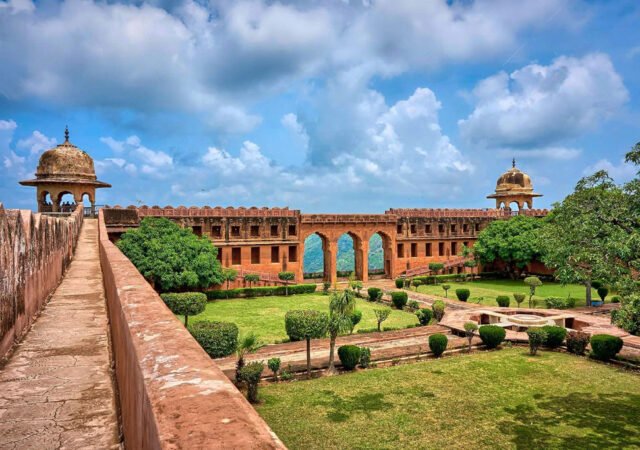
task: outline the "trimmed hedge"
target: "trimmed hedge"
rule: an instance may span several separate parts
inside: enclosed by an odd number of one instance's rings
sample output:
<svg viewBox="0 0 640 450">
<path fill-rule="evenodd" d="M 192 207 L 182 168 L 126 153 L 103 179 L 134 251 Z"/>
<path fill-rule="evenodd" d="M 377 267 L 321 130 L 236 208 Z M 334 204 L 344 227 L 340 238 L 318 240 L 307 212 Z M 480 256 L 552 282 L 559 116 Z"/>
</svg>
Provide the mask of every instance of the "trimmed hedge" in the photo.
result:
<svg viewBox="0 0 640 450">
<path fill-rule="evenodd" d="M 392 302 L 397 309 L 403 309 L 406 304 L 407 304 L 408 300 L 408 294 L 405 292 L 399 291 L 401 292 L 392 292 L 391 295 Z"/>
<path fill-rule="evenodd" d="M 605 301 L 606 297 L 609 293 L 609 289 L 607 287 L 603 286 L 597 289 L 597 293 L 600 298 L 603 302 Z"/>
<path fill-rule="evenodd" d="M 544 345 L 549 348 L 557 348 L 561 346 L 564 341 L 567 334 L 566 328 L 559 326 L 547 325 L 542 327 L 542 329 L 546 334 Z"/>
<path fill-rule="evenodd" d="M 466 302 L 470 296 L 470 290 L 468 289 L 456 289 L 455 294 L 456 292 L 457 299 L 461 301 Z"/>
<path fill-rule="evenodd" d="M 501 295 L 496 297 L 496 301 L 499 307 L 509 307 L 510 303 L 510 299 L 508 296 L 504 295 Z"/>
<path fill-rule="evenodd" d="M 205 293 L 208 300 L 216 300 L 230 298 L 242 298 L 273 296 L 282 296 L 286 295 L 287 288 L 284 286 L 261 286 L 263 287 L 241 288 L 225 290 L 211 290 L 203 292 Z M 317 284 L 298 284 L 288 286 L 288 294 L 305 294 L 316 292 Z"/>
<path fill-rule="evenodd" d="M 338 355 L 344 369 L 347 370 L 351 370 L 355 369 L 360 362 L 361 356 L 361 348 L 357 346 L 353 345 L 345 345 L 338 348 Z"/>
<path fill-rule="evenodd" d="M 528 336 L 529 346 L 531 356 L 536 355 L 538 348 L 545 342 L 547 338 L 547 334 L 544 329 L 535 327 L 529 327 L 526 332 Z"/>
<path fill-rule="evenodd" d="M 547 309 L 569 309 L 575 307 L 576 303 L 576 299 L 570 297 L 566 298 L 556 297 L 548 297 L 544 299 Z"/>
<path fill-rule="evenodd" d="M 621 297 L 618 295 L 615 295 L 610 298 L 611 303 L 620 303 L 621 301 Z"/>
<path fill-rule="evenodd" d="M 395 279 L 395 287 L 399 289 L 402 289 L 404 286 L 404 279 L 402 278 L 399 278 Z"/>
<path fill-rule="evenodd" d="M 379 301 L 382 297 L 382 293 L 383 295 L 382 289 L 374 287 L 370 287 L 367 291 L 369 300 L 374 302 Z"/>
<path fill-rule="evenodd" d="M 235 323 L 226 322 L 204 321 L 199 321 L 189 326 L 188 329 L 191 334 L 212 359 L 227 356 L 233 354 L 236 349 L 238 341 L 238 328 Z"/>
<path fill-rule="evenodd" d="M 446 305 L 443 300 L 437 300 L 433 302 L 432 307 L 433 316 L 434 316 L 437 322 L 441 321 L 445 313 L 445 309 Z"/>
<path fill-rule="evenodd" d="M 174 314 L 185 316 L 185 326 L 187 323 L 188 317 L 202 313 L 205 309 L 207 301 L 206 295 L 200 292 L 185 292 L 181 293 L 165 293 L 160 295 L 163 301 Z"/>
<path fill-rule="evenodd" d="M 430 349 L 434 355 L 434 356 L 439 357 L 443 354 L 447 347 L 448 341 L 447 337 L 443 334 L 437 333 L 430 336 L 428 341 Z"/>
<path fill-rule="evenodd" d="M 615 355 L 623 348 L 623 341 L 619 337 L 606 334 L 597 334 L 592 336 L 590 341 L 592 350 L 592 355 L 596 358 L 603 361 L 607 361 L 615 357 Z"/>
<path fill-rule="evenodd" d="M 590 340 L 590 334 L 579 331 L 571 331 L 567 334 L 566 341 L 567 350 L 571 353 L 579 355 L 584 355 L 585 351 Z"/>
<path fill-rule="evenodd" d="M 420 324 L 425 326 L 429 324 L 433 317 L 433 314 L 431 309 L 426 308 L 422 308 L 415 312 L 416 315 L 420 323 Z"/>
<path fill-rule="evenodd" d="M 479 334 L 482 341 L 485 346 L 490 349 L 497 348 L 504 340 L 506 336 L 506 332 L 504 328 L 494 325 L 484 325 L 479 328 Z"/>
</svg>

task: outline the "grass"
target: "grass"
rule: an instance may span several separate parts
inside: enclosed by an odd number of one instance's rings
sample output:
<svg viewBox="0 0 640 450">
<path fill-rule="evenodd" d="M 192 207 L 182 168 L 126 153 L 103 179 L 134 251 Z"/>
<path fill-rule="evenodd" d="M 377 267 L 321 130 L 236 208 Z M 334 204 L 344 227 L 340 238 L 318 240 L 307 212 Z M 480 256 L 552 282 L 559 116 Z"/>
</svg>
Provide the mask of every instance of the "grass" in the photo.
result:
<svg viewBox="0 0 640 450">
<path fill-rule="evenodd" d="M 355 448 L 379 449 L 464 448 L 638 448 L 640 442 L 640 375 L 584 358 L 558 352 L 541 352 L 535 357 L 528 356 L 527 349 L 517 348 L 453 357 L 300 382 L 272 384 L 260 388 L 262 403 L 256 407 L 258 411 L 289 449 L 332 449 Z"/>
<path fill-rule="evenodd" d="M 449 298 L 456 298 L 455 289 L 466 288 L 471 291 L 471 296 L 468 301 L 493 306 L 498 306 L 495 300 L 498 295 L 509 295 L 511 300 L 511 306 L 517 306 L 511 294 L 516 293 L 521 293 L 526 294 L 526 298 L 521 307 L 528 307 L 528 303 L 529 287 L 525 285 L 523 281 L 519 280 L 479 280 L 470 282 L 449 282 L 436 285 L 426 285 L 418 287 L 418 292 L 444 297 L 445 295 L 441 284 L 447 284 L 451 286 L 448 293 Z M 536 294 L 534 298 L 537 302 L 537 307 L 545 308 L 544 299 L 547 297 L 560 297 L 565 298 L 569 296 L 577 299 L 576 306 L 585 306 L 586 302 L 586 291 L 585 287 L 581 285 L 571 284 L 563 285 L 559 283 L 547 282 L 543 282 L 544 284 L 536 289 Z M 592 288 L 592 296 L 593 300 L 599 300 L 596 290 Z"/>
<path fill-rule="evenodd" d="M 202 320 L 226 321 L 235 323 L 239 328 L 241 335 L 253 331 L 263 343 L 273 343 L 287 338 L 285 330 L 284 318 L 287 311 L 295 309 L 313 309 L 328 312 L 330 296 L 319 294 L 302 294 L 300 295 L 264 297 L 249 299 L 216 300 L 207 304 L 205 312 L 199 315 L 189 317 L 189 324 Z M 356 329 L 376 328 L 377 324 L 375 317 L 374 309 L 387 307 L 379 303 L 373 303 L 356 298 L 357 309 L 361 310 L 363 314 L 362 319 Z M 417 317 L 411 313 L 393 309 L 388 319 L 383 323 L 383 327 L 404 328 L 409 325 L 418 323 Z"/>
</svg>

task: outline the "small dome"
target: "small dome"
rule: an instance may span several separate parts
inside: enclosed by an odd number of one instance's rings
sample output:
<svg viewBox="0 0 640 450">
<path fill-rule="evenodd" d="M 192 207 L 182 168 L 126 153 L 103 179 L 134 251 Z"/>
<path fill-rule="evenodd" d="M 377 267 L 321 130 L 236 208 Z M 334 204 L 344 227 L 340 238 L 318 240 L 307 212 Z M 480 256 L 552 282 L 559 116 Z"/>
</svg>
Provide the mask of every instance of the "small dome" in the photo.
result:
<svg viewBox="0 0 640 450">
<path fill-rule="evenodd" d="M 498 178 L 496 185 L 496 191 L 527 190 L 532 190 L 533 188 L 531 178 L 525 173 L 521 171 L 514 166 Z"/>
<path fill-rule="evenodd" d="M 50 180 L 57 179 L 84 181 L 92 181 L 96 180 L 94 165 L 92 158 L 85 152 L 66 140 L 65 142 L 52 149 L 46 151 L 41 155 L 36 172 L 36 178 L 41 179 L 45 178 Z"/>
</svg>

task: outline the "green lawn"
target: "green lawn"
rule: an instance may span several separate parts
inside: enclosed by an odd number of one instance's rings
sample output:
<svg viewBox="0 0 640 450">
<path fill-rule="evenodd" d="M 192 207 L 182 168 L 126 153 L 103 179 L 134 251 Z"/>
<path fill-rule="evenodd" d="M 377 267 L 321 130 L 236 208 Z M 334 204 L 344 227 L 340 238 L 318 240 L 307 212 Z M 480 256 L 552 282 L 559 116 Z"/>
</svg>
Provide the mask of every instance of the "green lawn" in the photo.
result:
<svg viewBox="0 0 640 450">
<path fill-rule="evenodd" d="M 351 374 L 290 383 L 273 384 L 261 387 L 260 395 L 263 402 L 256 409 L 290 449 L 357 449 L 516 448 L 640 448 L 640 375 L 568 354 L 545 351 L 532 358 L 523 347 L 497 351 L 458 356 L 381 369 L 372 369 Z"/>
<path fill-rule="evenodd" d="M 241 335 L 253 331 L 263 343 L 273 343 L 287 338 L 285 330 L 284 318 L 287 311 L 295 309 L 313 309 L 328 312 L 329 296 L 320 294 L 302 294 L 302 295 L 263 297 L 251 299 L 241 299 L 219 300 L 208 303 L 204 313 L 189 318 L 190 323 L 202 320 L 209 320 L 233 322 L 239 327 Z M 374 309 L 386 307 L 378 303 L 371 303 L 357 298 L 357 308 L 363 312 L 362 320 L 356 329 L 361 328 L 373 328 L 377 326 Z M 402 328 L 419 322 L 414 314 L 394 309 L 387 320 L 383 323 L 383 327 L 391 327 Z"/>
<path fill-rule="evenodd" d="M 456 298 L 455 290 L 461 288 L 467 288 L 472 292 L 469 301 L 493 306 L 497 306 L 495 299 L 498 295 L 503 295 L 508 294 L 511 298 L 512 306 L 517 306 L 511 294 L 519 292 L 528 295 L 522 305 L 525 308 L 528 304 L 529 287 L 525 285 L 523 281 L 519 280 L 478 280 L 470 282 L 449 282 L 436 285 L 425 285 L 419 287 L 418 292 L 440 296 L 444 297 L 444 291 L 441 284 L 449 284 L 451 288 L 448 293 L 449 298 Z M 575 306 L 585 306 L 585 301 L 586 291 L 585 287 L 581 285 L 571 284 L 563 285 L 558 283 L 548 282 L 543 282 L 544 284 L 536 289 L 536 294 L 533 298 L 538 300 L 537 307 L 545 308 L 544 299 L 547 297 L 560 297 L 565 298 L 569 296 L 576 298 L 578 300 Z M 592 288 L 592 296 L 594 300 L 599 299 L 596 290 Z"/>
</svg>

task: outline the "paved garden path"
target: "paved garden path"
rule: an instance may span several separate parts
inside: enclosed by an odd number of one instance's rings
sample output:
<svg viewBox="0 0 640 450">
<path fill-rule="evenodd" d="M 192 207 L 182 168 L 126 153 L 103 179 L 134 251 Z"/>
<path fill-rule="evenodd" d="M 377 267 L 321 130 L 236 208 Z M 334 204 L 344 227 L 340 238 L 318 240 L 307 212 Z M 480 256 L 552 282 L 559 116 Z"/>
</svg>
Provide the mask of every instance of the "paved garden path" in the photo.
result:
<svg viewBox="0 0 640 450">
<path fill-rule="evenodd" d="M 0 449 L 58 449 L 95 448 L 106 449 L 119 447 L 118 425 L 110 359 L 108 324 L 98 250 L 97 220 L 85 219 L 74 257 L 63 280 L 23 341 L 0 371 Z"/>
</svg>

